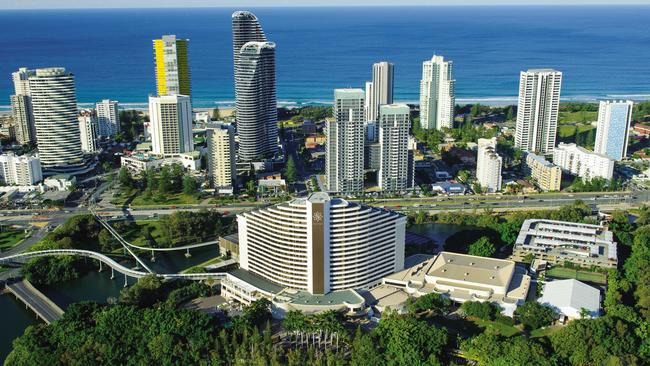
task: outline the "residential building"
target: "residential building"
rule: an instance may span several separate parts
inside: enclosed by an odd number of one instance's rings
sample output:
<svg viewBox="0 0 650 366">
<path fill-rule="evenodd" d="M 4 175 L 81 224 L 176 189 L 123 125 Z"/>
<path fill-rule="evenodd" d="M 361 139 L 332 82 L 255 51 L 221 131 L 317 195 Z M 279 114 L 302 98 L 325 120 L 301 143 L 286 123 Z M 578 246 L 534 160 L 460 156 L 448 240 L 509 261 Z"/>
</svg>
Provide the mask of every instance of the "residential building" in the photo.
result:
<svg viewBox="0 0 650 366">
<path fill-rule="evenodd" d="M 45 68 L 36 70 L 34 75 L 29 76 L 29 86 L 34 116 L 38 145 L 39 155 L 43 169 L 47 171 L 58 172 L 67 172 L 78 171 L 85 166 L 81 145 L 80 134 L 77 117 L 77 105 L 74 75 L 68 72 L 63 68 Z"/>
<path fill-rule="evenodd" d="M 240 161 L 253 161 L 273 156 L 277 151 L 278 138 L 275 69 L 275 44 L 268 42 L 250 42 L 243 45 L 238 59 L 237 74 L 236 110 L 237 132 L 239 143 L 238 157 Z"/>
<path fill-rule="evenodd" d="M 98 122 L 97 116 L 94 110 L 89 110 L 81 110 L 78 116 L 78 123 L 80 132 L 80 136 L 81 146 L 82 151 L 90 153 L 97 151 Z"/>
<path fill-rule="evenodd" d="M 206 126 L 208 164 L 208 175 L 212 186 L 216 188 L 234 188 L 236 180 L 235 139 L 234 127 L 226 124 L 211 124 Z"/>
<path fill-rule="evenodd" d="M 531 69 L 520 73 L 520 84 L 515 135 L 515 146 L 523 150 L 543 155 L 552 154 L 555 146 L 558 122 L 562 72 L 551 69 Z"/>
<path fill-rule="evenodd" d="M 190 72 L 188 58 L 188 48 L 189 40 L 177 38 L 175 35 L 163 35 L 162 38 L 153 40 L 153 44 L 155 59 L 155 63 L 156 83 L 158 96 L 171 95 L 176 94 L 190 96 L 191 94 Z"/>
<path fill-rule="evenodd" d="M 330 192 L 349 193 L 355 193 L 362 192 L 364 187 L 364 129 L 365 115 L 364 110 L 365 92 L 361 89 L 336 89 L 334 93 L 335 102 L 334 109 L 334 120 L 328 123 L 326 130 L 327 139 L 326 154 L 326 173 L 328 189 Z"/>
<path fill-rule="evenodd" d="M 278 138 L 275 63 L 275 44 L 268 41 L 256 16 L 248 11 L 237 11 L 232 14 L 233 52 L 235 83 L 237 136 L 239 141 L 238 154 L 238 161 L 249 162 L 263 159 L 274 155 L 277 151 Z"/>
<path fill-rule="evenodd" d="M 367 288 L 381 282 L 382 277 L 404 269 L 404 246 L 406 217 L 400 214 L 331 197 L 327 193 L 320 192 L 285 203 L 237 215 L 239 239 L 240 268 L 262 277 L 280 286 L 314 295 L 323 295 L 333 291 Z"/>
<path fill-rule="evenodd" d="M 151 123 L 152 139 L 152 152 L 155 154 L 166 156 L 193 151 L 192 124 L 192 111 L 190 97 L 183 95 L 164 95 L 166 96 L 149 97 L 149 114 Z"/>
<path fill-rule="evenodd" d="M 384 278 L 383 285 L 389 287 L 400 289 L 410 296 L 417 297 L 432 293 L 436 293 L 448 298 L 457 303 L 469 301 L 490 302 L 498 305 L 504 314 L 512 316 L 517 306 L 523 304 L 530 289 L 531 279 L 526 273 L 525 269 L 517 267 L 514 261 L 447 252 L 443 251 L 436 256 Z"/>
<path fill-rule="evenodd" d="M 627 154 L 627 150 L 633 110 L 633 101 L 601 101 L 599 105 L 598 120 L 594 152 L 607 156 L 617 161 L 622 160 Z"/>
<path fill-rule="evenodd" d="M 37 157 L 2 154 L 0 157 L 0 178 L 4 184 L 8 185 L 23 186 L 31 186 L 43 180 L 40 161 Z"/>
<path fill-rule="evenodd" d="M 420 124 L 423 129 L 431 129 L 452 128 L 454 121 L 455 95 L 455 81 L 452 76 L 453 66 L 453 61 L 445 61 L 443 56 L 433 55 L 432 59 L 423 62 L 422 77 L 420 85 Z"/>
<path fill-rule="evenodd" d="M 386 191 L 400 191 L 405 190 L 412 186 L 412 182 L 408 182 L 408 177 L 413 175 L 408 172 L 409 166 L 408 149 L 410 122 L 409 118 L 410 110 L 407 104 L 389 104 L 380 106 L 379 125 L 380 161 L 380 165 L 378 175 L 378 183 L 381 190 Z"/>
<path fill-rule="evenodd" d="M 609 157 L 589 151 L 572 143 L 570 144 L 560 143 L 555 149 L 553 153 L 553 162 L 565 170 L 586 180 L 590 180 L 597 177 L 611 180 L 613 176 L 613 172 L 615 161 Z"/>
<path fill-rule="evenodd" d="M 523 224 L 515 243 L 512 258 L 517 261 L 523 261 L 525 257 L 531 255 L 535 258 L 546 261 L 551 264 L 562 264 L 570 262 L 576 265 L 588 268 L 594 266 L 606 268 L 617 268 L 617 245 L 613 237 L 613 233 L 604 226 L 542 219 L 527 219 Z"/>
<path fill-rule="evenodd" d="M 432 183 L 431 188 L 433 193 L 449 195 L 462 195 L 466 194 L 468 190 L 466 186 L 462 184 L 457 182 L 447 181 L 441 181 L 443 182 Z"/>
<path fill-rule="evenodd" d="M 367 98 L 365 102 L 366 114 L 366 121 L 376 122 L 379 118 L 380 106 L 393 103 L 394 80 L 394 64 L 383 61 L 373 64 L 372 81 L 370 85 L 366 84 L 366 90 Z"/>
<path fill-rule="evenodd" d="M 36 142 L 36 135 L 33 112 L 32 105 L 31 96 L 27 95 L 12 95 L 10 98 L 12 110 L 12 115 L 16 132 L 16 140 L 21 144 L 27 144 Z"/>
<path fill-rule="evenodd" d="M 106 99 L 96 103 L 96 113 L 99 127 L 98 134 L 102 136 L 114 136 L 120 132 L 120 120 L 119 115 L 118 102 Z"/>
<path fill-rule="evenodd" d="M 645 137 L 650 137 L 650 126 L 648 125 L 643 124 L 639 123 L 636 123 L 633 128 L 635 132 L 636 133 Z"/>
<path fill-rule="evenodd" d="M 483 188 L 486 193 L 492 193 L 500 191 L 502 187 L 502 177 L 501 175 L 503 162 L 501 157 L 496 153 L 497 142 L 496 137 L 489 139 L 482 138 L 478 140 L 477 168 L 476 173 L 478 183 Z"/>
<path fill-rule="evenodd" d="M 21 144 L 36 143 L 36 133 L 33 112 L 31 96 L 29 85 L 29 77 L 35 75 L 35 71 L 25 68 L 21 68 L 12 74 L 12 78 L 14 85 L 14 95 L 10 95 L 10 99 L 12 110 L 12 119 L 13 117 L 16 133 L 16 140 Z"/>
<path fill-rule="evenodd" d="M 51 176 L 44 179 L 43 183 L 47 190 L 62 191 L 68 191 L 78 182 L 75 176 L 68 174 L 57 174 L 52 176 Z"/>
<path fill-rule="evenodd" d="M 567 279 L 563 280 L 556 280 L 545 283 L 541 297 L 536 300 L 540 303 L 550 307 L 556 311 L 560 317 L 560 321 L 582 319 L 584 315 L 588 318 L 593 318 L 599 316 L 601 308 L 600 303 L 601 301 L 600 290 L 575 279 Z"/>
<path fill-rule="evenodd" d="M 543 156 L 532 153 L 528 153 L 526 156 L 525 166 L 524 168 L 527 176 L 530 176 L 537 186 L 544 191 L 560 191 L 561 187 L 562 171 L 560 167 L 549 162 Z"/>
</svg>

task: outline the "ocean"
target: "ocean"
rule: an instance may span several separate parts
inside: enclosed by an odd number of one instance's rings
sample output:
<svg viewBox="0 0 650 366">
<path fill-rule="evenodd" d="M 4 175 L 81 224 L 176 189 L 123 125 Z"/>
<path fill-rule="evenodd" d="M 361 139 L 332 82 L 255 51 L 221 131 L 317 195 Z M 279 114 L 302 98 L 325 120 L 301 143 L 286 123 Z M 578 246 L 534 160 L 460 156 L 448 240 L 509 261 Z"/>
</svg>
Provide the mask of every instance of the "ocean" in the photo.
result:
<svg viewBox="0 0 650 366">
<path fill-rule="evenodd" d="M 457 101 L 503 104 L 516 102 L 520 70 L 542 67 L 555 68 L 564 72 L 562 94 L 563 100 L 593 100 L 604 98 L 650 99 L 650 6 L 525 6 L 465 7 L 397 7 L 253 8 L 270 40 L 277 44 L 277 87 L 280 106 L 331 102 L 334 87 L 362 87 L 371 77 L 372 62 L 386 60 L 395 63 L 395 100 L 415 103 L 418 99 L 422 62 L 436 53 L 454 61 Z M 126 106 L 143 107 L 149 94 L 155 93 L 152 40 L 168 33 L 190 39 L 189 53 L 194 107 L 211 107 L 215 105 L 232 105 L 234 97 L 230 14 L 236 9 L 222 8 L 194 9 L 49 10 L 31 11 L 0 11 L 0 108 L 6 109 L 12 92 L 11 72 L 22 66 L 31 67 L 64 66 L 76 75 L 78 101 L 81 105 L 106 98 L 116 99 Z"/>
</svg>

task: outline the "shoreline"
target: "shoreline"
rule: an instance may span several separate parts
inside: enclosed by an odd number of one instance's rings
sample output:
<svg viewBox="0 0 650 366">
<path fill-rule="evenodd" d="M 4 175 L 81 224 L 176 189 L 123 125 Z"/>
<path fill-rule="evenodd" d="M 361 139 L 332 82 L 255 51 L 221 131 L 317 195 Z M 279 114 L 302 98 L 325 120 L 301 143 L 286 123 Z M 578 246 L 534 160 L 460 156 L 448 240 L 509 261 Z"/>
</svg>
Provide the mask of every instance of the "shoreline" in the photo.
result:
<svg viewBox="0 0 650 366">
<path fill-rule="evenodd" d="M 631 94 L 627 95 L 622 94 L 618 95 L 607 95 L 606 97 L 586 96 L 570 96 L 561 98 L 562 103 L 572 102 L 585 103 L 597 103 L 601 100 L 631 100 L 637 103 L 639 102 L 650 101 L 650 94 Z M 515 95 L 505 97 L 486 97 L 456 98 L 456 105 L 464 105 L 479 104 L 491 107 L 504 107 L 518 104 L 518 99 Z M 235 110 L 235 105 L 234 101 L 195 101 L 193 111 L 196 112 L 210 112 L 216 107 L 220 108 L 221 113 L 227 116 L 231 114 Z M 333 106 L 332 101 L 322 100 L 294 101 L 283 101 L 279 100 L 277 103 L 278 108 L 284 107 L 289 109 L 310 106 Z M 121 110 L 127 110 L 148 111 L 148 106 L 146 102 L 128 102 L 119 104 Z M 0 105 L 0 115 L 11 114 L 11 105 Z M 82 102 L 77 104 L 79 109 L 88 108 L 93 108 L 95 103 Z M 418 105 L 420 101 L 406 100 L 396 100 L 395 103 L 403 103 L 413 105 Z"/>
</svg>

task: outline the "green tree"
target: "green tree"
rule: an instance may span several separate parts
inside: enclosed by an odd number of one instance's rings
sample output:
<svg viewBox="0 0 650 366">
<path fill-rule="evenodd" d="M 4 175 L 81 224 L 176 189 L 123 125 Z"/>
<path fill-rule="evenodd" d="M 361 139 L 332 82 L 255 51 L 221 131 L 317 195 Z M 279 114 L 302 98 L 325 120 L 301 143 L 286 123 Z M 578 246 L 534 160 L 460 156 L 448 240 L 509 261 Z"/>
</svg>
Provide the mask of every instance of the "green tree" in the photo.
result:
<svg viewBox="0 0 650 366">
<path fill-rule="evenodd" d="M 407 310 L 411 313 L 420 313 L 425 311 L 429 311 L 435 314 L 439 315 L 446 314 L 450 309 L 452 305 L 452 301 L 447 298 L 435 293 L 431 293 L 416 298 L 410 297 L 407 299 L 406 306 Z"/>
<path fill-rule="evenodd" d="M 186 174 L 183 178 L 183 193 L 187 195 L 192 195 L 197 194 L 198 190 L 198 184 L 196 180 L 190 174 Z"/>
<path fill-rule="evenodd" d="M 214 121 L 218 121 L 221 120 L 220 111 L 218 107 L 215 107 L 212 111 L 212 118 L 210 118 Z"/>
<path fill-rule="evenodd" d="M 507 338 L 503 338 L 491 333 L 486 332 L 462 342 L 460 347 L 464 354 L 473 360 L 477 360 L 479 365 L 525 365 L 538 366 L 547 365 L 549 366 L 553 364 L 543 346 L 537 343 L 533 340 L 529 340 L 522 336 Z"/>
<path fill-rule="evenodd" d="M 468 254 L 478 256 L 486 257 L 490 257 L 494 255 L 496 251 L 495 246 L 491 243 L 489 237 L 484 236 L 479 239 L 470 245 L 469 248 Z"/>
<path fill-rule="evenodd" d="M 296 166 L 294 160 L 292 156 L 289 156 L 285 167 L 284 174 L 288 184 L 291 184 L 297 181 L 297 175 Z"/>
<path fill-rule="evenodd" d="M 125 167 L 121 167 L 118 174 L 118 180 L 121 185 L 128 188 L 132 188 L 134 183 L 133 178 L 130 171 Z"/>
<path fill-rule="evenodd" d="M 487 320 L 492 320 L 498 315 L 499 311 L 495 305 L 489 302 L 467 301 L 462 304 L 460 308 L 463 313 L 467 316 Z"/>
<path fill-rule="evenodd" d="M 530 329 L 537 329 L 552 324 L 557 318 L 556 312 L 551 308 L 541 304 L 536 301 L 526 301 L 523 305 L 518 307 L 515 311 L 515 318 L 527 328 Z"/>
</svg>

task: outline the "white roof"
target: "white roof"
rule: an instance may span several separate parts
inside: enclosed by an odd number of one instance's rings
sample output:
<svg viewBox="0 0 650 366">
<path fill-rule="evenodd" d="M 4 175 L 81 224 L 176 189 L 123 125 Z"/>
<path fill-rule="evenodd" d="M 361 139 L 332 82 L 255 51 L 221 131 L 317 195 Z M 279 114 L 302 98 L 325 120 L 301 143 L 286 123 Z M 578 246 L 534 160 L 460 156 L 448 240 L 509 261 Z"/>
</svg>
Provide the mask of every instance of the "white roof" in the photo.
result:
<svg viewBox="0 0 650 366">
<path fill-rule="evenodd" d="M 537 302 L 553 307 L 557 311 L 567 315 L 579 313 L 582 308 L 589 310 L 594 316 L 600 311 L 600 290 L 574 279 L 568 279 L 566 280 L 558 280 L 546 283 L 544 287 L 543 295 Z"/>
</svg>

